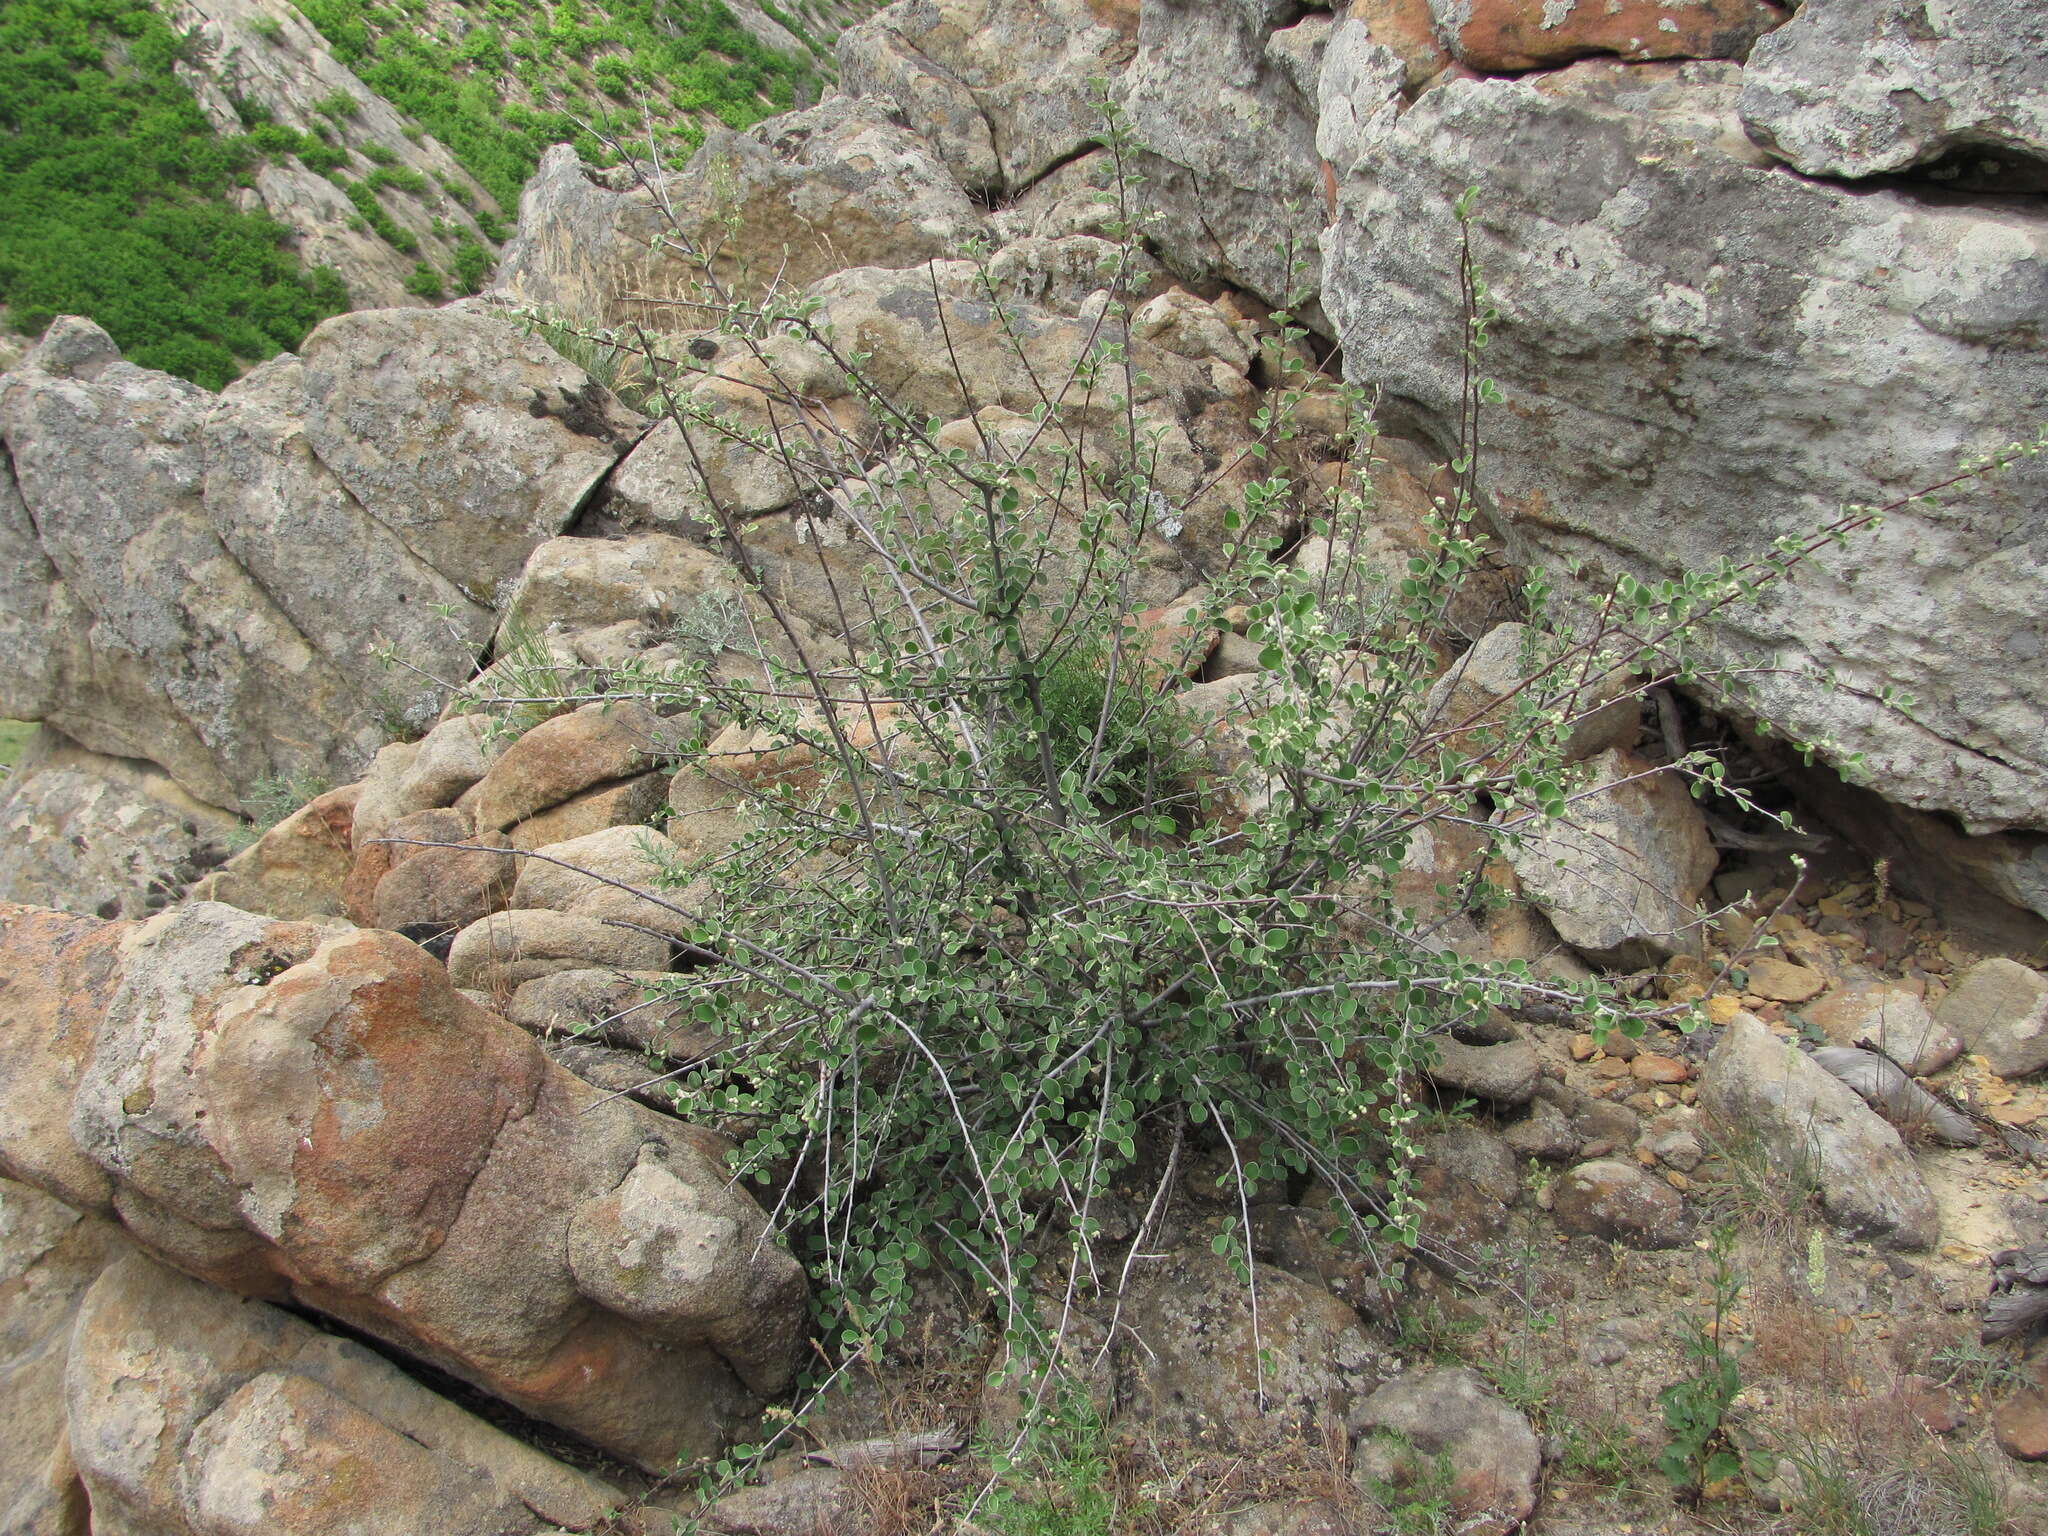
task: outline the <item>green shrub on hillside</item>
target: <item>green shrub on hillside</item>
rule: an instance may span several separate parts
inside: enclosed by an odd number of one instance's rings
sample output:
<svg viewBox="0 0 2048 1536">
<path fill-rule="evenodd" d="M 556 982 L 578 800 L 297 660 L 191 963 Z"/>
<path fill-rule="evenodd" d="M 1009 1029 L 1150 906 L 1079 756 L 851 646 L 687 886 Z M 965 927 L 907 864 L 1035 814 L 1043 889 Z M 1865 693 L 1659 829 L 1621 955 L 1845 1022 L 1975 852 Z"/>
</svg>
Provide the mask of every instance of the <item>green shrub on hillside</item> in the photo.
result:
<svg viewBox="0 0 2048 1536">
<path fill-rule="evenodd" d="M 539 11 L 497 0 L 466 5 L 473 22 L 459 39 L 445 40 L 390 10 L 356 0 L 304 0 L 299 7 L 337 54 L 373 89 L 436 136 L 509 216 L 546 147 L 571 141 L 586 158 L 605 162 L 610 153 L 578 120 L 600 110 L 618 114 L 627 137 L 643 130 L 642 109 L 671 138 L 692 146 L 702 136 L 693 116 L 706 112 L 731 127 L 744 127 L 788 106 L 813 73 L 805 63 L 767 48 L 741 29 L 720 0 L 614 0 L 592 7 L 566 0 Z M 543 105 L 531 108 L 509 98 L 504 77 L 510 74 Z M 594 107 L 568 86 L 572 75 L 604 94 L 602 107 Z"/>
<path fill-rule="evenodd" d="M 58 313 L 86 313 L 105 328 L 133 361 L 217 388 L 244 365 L 297 345 L 315 322 L 347 306 L 346 290 L 332 271 L 303 272 L 284 245 L 285 229 L 267 217 L 237 211 L 224 195 L 246 177 L 260 154 L 284 152 L 283 143 L 217 135 L 172 69 L 182 45 L 144 0 L 23 0 L 0 9 L 0 207 L 0 295 L 18 328 L 33 335 Z"/>
</svg>

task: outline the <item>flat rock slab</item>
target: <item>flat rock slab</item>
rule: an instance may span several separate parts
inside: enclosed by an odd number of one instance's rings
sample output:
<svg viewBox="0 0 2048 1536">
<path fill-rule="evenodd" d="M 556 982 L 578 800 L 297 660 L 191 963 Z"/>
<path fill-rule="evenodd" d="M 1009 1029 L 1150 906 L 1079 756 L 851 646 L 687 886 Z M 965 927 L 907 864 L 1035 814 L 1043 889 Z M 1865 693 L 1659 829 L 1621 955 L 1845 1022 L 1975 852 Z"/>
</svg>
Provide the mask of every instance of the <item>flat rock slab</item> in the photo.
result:
<svg viewBox="0 0 2048 1536">
<path fill-rule="evenodd" d="M 1852 1233 L 1894 1248 L 1925 1249 L 1939 1240 L 1940 1222 L 1934 1198 L 1900 1136 L 1855 1093 L 1800 1051 L 1796 1042 L 1775 1037 L 1752 1015 L 1737 1013 L 1710 1057 L 1702 1077 L 1700 1103 L 1724 1128 L 1756 1135 L 1775 1169 L 1788 1180 L 1815 1185 L 1828 1218 Z"/>
</svg>

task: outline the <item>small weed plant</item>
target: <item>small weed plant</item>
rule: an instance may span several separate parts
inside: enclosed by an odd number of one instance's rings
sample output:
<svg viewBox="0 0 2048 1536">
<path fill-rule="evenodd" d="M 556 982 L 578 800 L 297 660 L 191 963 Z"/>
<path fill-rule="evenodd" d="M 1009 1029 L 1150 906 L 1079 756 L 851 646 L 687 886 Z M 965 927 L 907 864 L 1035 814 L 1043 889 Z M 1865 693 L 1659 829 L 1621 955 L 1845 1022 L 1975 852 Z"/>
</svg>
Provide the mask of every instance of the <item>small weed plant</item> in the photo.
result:
<svg viewBox="0 0 2048 1536">
<path fill-rule="evenodd" d="M 1741 1475 L 1742 1463 L 1725 1436 L 1723 1422 L 1741 1388 L 1740 1360 L 1728 1337 L 1731 1316 L 1743 1289 L 1734 1264 L 1735 1231 L 1723 1225 L 1708 1240 L 1712 1310 L 1710 1321 L 1688 1320 L 1684 1351 L 1691 1373 L 1659 1393 L 1657 1401 L 1670 1439 L 1656 1460 L 1658 1467 L 1682 1494 L 1697 1497 L 1712 1484 Z"/>
</svg>

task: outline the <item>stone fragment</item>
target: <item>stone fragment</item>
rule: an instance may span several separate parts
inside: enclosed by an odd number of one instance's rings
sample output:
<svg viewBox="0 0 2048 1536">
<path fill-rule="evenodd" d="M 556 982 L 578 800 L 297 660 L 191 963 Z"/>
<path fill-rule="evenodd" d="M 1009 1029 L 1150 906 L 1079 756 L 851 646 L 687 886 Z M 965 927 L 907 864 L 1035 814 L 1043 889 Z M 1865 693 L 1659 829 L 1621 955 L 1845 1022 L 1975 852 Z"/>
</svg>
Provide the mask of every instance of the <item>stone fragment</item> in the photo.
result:
<svg viewBox="0 0 2048 1536">
<path fill-rule="evenodd" d="M 1566 1160 L 1577 1153 L 1580 1142 L 1563 1111 L 1553 1104 L 1540 1099 L 1531 1103 L 1527 1116 L 1508 1127 L 1504 1134 L 1505 1143 L 1517 1156 L 1531 1157 L 1553 1162 Z"/>
<path fill-rule="evenodd" d="M 1358 1529 L 1353 1514 L 1344 1504 L 1328 1499 L 1269 1500 L 1233 1515 L 1219 1529 L 1222 1536 L 1352 1536 Z"/>
<path fill-rule="evenodd" d="M 1573 1235 L 1589 1235 L 1637 1249 L 1652 1250 L 1682 1246 L 1691 1235 L 1683 1200 L 1666 1184 L 1632 1163 L 1610 1159 L 1585 1162 L 1570 1170 L 1553 1187 L 1553 1216 L 1560 1230 Z"/>
<path fill-rule="evenodd" d="M 1967 1413 L 1947 1386 L 1929 1377 L 1921 1375 L 1908 1375 L 1901 1382 L 1898 1395 L 1903 1404 L 1930 1434 L 1941 1435 L 1952 1434 L 1967 1423 Z"/>
<path fill-rule="evenodd" d="M 1935 1019 L 1961 1039 L 1967 1051 L 1984 1056 L 1994 1072 L 2006 1077 L 2025 1076 L 2048 1066 L 2048 976 L 2000 956 L 1978 962 L 1962 974 L 1936 1008 Z"/>
<path fill-rule="evenodd" d="M 1931 1014 L 1920 997 L 1902 988 L 1885 985 L 1845 988 L 1808 1007 L 1805 1017 L 1838 1045 L 1854 1045 L 1867 1039 L 1914 1076 L 1926 1076 L 1945 1068 L 1962 1053 L 1962 1041 Z"/>
<path fill-rule="evenodd" d="M 1700 1086 L 1700 1106 L 1727 1129 L 1755 1134 L 1780 1177 L 1815 1186 L 1829 1218 L 1852 1233 L 1895 1249 L 1929 1248 L 1940 1236 L 1940 1217 L 1933 1197 L 1900 1137 L 1849 1088 L 1812 1061 L 1792 1042 L 1773 1037 L 1753 1016 L 1737 1012 L 1708 1061 Z"/>
<path fill-rule="evenodd" d="M 773 335 L 716 358 L 707 377 L 675 385 L 676 415 L 659 423 L 627 458 L 611 482 L 607 511 L 633 525 L 701 535 L 722 529 L 721 516 L 743 522 L 791 504 L 818 473 L 834 478 L 831 461 L 857 459 L 873 433 L 873 422 L 845 373 L 817 346 L 788 335 Z M 737 579 L 726 580 L 726 590 L 738 590 Z"/>
<path fill-rule="evenodd" d="M 1166 270 L 1152 256 L 1089 232 L 1054 236 L 1034 235 L 1010 241 L 988 258 L 987 283 L 995 298 L 1006 303 L 1026 303 L 1061 314 L 1082 314 L 1097 306 L 1108 282 L 1119 282 L 1131 303 L 1142 304 L 1172 284 Z"/>
<path fill-rule="evenodd" d="M 612 882 L 636 889 L 652 889 L 663 873 L 679 861 L 679 850 L 661 833 L 649 827 L 619 826 L 539 849 L 540 856 L 522 861 L 511 903 L 514 907 L 575 911 L 581 902 L 613 890 Z"/>
<path fill-rule="evenodd" d="M 1258 1417 L 1282 1423 L 1316 1424 L 1330 1401 L 1346 1402 L 1377 1385 L 1387 1366 L 1351 1308 L 1317 1286 L 1268 1265 L 1255 1266 L 1258 1295 L 1255 1323 L 1251 1296 L 1231 1265 L 1204 1252 L 1179 1254 L 1157 1266 L 1136 1286 L 1123 1315 L 1134 1340 L 1120 1351 L 1118 1400 L 1125 1412 L 1158 1433 L 1193 1436 L 1222 1432 Z"/>
<path fill-rule="evenodd" d="M 1673 1057 L 1652 1053 L 1642 1053 L 1631 1059 L 1630 1073 L 1637 1081 L 1660 1084 L 1675 1084 L 1685 1082 L 1691 1075 L 1689 1065 Z"/>
<path fill-rule="evenodd" d="M 1431 1058 L 1423 1072 L 1436 1087 L 1509 1106 L 1527 1103 L 1533 1094 L 1542 1068 L 1534 1050 L 1527 1042 L 1518 1039 L 1483 1045 L 1470 1045 L 1450 1037 L 1431 1041 Z"/>
<path fill-rule="evenodd" d="M 663 720 L 638 702 L 592 703 L 533 727 L 506 749 L 475 787 L 470 804 L 480 830 L 503 830 L 592 788 L 643 774 L 678 752 L 686 728 Z"/>
<path fill-rule="evenodd" d="M 539 909 L 499 911 L 478 919 L 456 935 L 449 952 L 447 965 L 454 985 L 508 997 L 521 984 L 555 972 L 600 966 L 629 970 L 661 970 L 671 957 L 668 938 L 612 925 L 594 917 Z"/>
<path fill-rule="evenodd" d="M 1332 30 L 1317 87 L 1316 151 L 1329 172 L 1321 189 L 1326 215 L 1336 215 L 1338 185 L 1379 139 L 1389 131 L 1406 104 L 1403 91 L 1414 91 L 1451 62 L 1437 43 L 1428 15 L 1428 0 L 1371 0 L 1351 7 Z M 1427 41 L 1418 41 L 1411 25 L 1419 10 Z"/>
<path fill-rule="evenodd" d="M 1749 134 L 1807 176 L 1859 178 L 1923 167 L 1949 154 L 2035 164 L 2048 157 L 2048 17 L 2027 0 L 1954 0 L 1932 9 L 1906 0 L 1806 0 L 1791 21 L 1757 45 L 1744 76 L 1738 111 Z"/>
<path fill-rule="evenodd" d="M 2037 1461 L 2048 1459 L 2048 1391 L 2033 1388 L 2020 1391 L 1998 1404 L 1991 1416 L 1993 1433 L 2001 1449 L 2016 1460 Z"/>
<path fill-rule="evenodd" d="M 1424 1242 L 1455 1253 L 1475 1254 L 1505 1233 L 1509 1209 L 1521 1198 L 1521 1174 L 1513 1152 L 1505 1139 L 1474 1125 L 1431 1136 L 1424 1143 L 1416 1169 L 1415 1190 L 1422 1202 L 1421 1226 Z"/>
<path fill-rule="evenodd" d="M 1689 1173 L 1698 1168 L 1705 1155 L 1699 1139 L 1696 1111 L 1690 1108 L 1674 1108 L 1656 1116 L 1645 1126 L 1636 1144 L 1638 1152 L 1647 1152 L 1665 1165 L 1680 1172 Z"/>
<path fill-rule="evenodd" d="M 1763 1000 L 1796 1004 L 1808 1001 L 1820 995 L 1827 985 L 1826 977 L 1820 971 L 1774 956 L 1762 956 L 1749 963 L 1746 991 Z"/>
<path fill-rule="evenodd" d="M 291 920 L 340 915 L 344 910 L 343 887 L 354 861 L 351 846 L 353 812 L 361 787 L 354 784 L 320 794 L 264 832 L 253 844 L 233 856 L 217 871 L 198 882 L 191 891 L 192 899 L 219 901 L 256 913 Z"/>
<path fill-rule="evenodd" d="M 1567 942 L 1597 963 L 1636 969 L 1699 947 L 1697 900 L 1717 860 L 1699 809 L 1679 779 L 1626 752 L 1611 749 L 1590 760 L 1592 794 L 1573 800 L 1563 818 L 1520 823 L 1521 841 L 1508 855 L 1528 899 L 1541 909 Z"/>
<path fill-rule="evenodd" d="M 1355 1411 L 1356 1427 L 1364 1432 L 1355 1454 L 1353 1475 L 1363 1485 L 1372 1479 L 1400 1486 L 1431 1478 L 1435 1456 L 1447 1457 L 1453 1476 L 1451 1499 L 1462 1529 L 1488 1536 L 1506 1536 L 1533 1511 L 1542 1462 L 1539 1442 L 1525 1417 L 1495 1394 L 1472 1370 L 1462 1368 L 1409 1371 L 1381 1387 Z"/>
</svg>

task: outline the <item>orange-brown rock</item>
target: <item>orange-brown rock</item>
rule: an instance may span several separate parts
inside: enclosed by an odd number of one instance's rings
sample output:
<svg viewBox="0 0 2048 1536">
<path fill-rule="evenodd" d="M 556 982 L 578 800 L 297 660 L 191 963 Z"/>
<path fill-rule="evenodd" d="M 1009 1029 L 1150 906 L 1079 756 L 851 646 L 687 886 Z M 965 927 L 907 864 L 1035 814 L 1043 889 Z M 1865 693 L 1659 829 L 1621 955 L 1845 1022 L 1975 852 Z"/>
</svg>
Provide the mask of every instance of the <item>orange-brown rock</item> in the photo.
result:
<svg viewBox="0 0 2048 1536">
<path fill-rule="evenodd" d="M 485 833 L 458 846 L 421 848 L 390 870 L 376 885 L 372 911 L 374 926 L 396 931 L 422 928 L 457 929 L 505 907 L 516 878 L 515 860 L 502 833 Z"/>
<path fill-rule="evenodd" d="M 1460 0 L 1456 7 L 1438 0 L 1439 31 L 1459 61 L 1476 70 L 1503 72 L 1551 67 L 1594 54 L 1613 54 L 1632 61 L 1681 58 L 1744 59 L 1755 40 L 1787 19 L 1783 11 L 1760 0 Z"/>
<path fill-rule="evenodd" d="M 72 1097 L 91 1060 L 96 1029 L 121 979 L 122 942 L 133 926 L 7 903 L 0 906 L 0 1126 L 0 1173 L 47 1191 L 79 1210 L 110 1213 L 113 1184 L 108 1172 L 73 1143 L 64 1128 Z"/>
<path fill-rule="evenodd" d="M 804 1284 L 796 1261 L 762 1237 L 763 1214 L 725 1182 L 716 1138 L 594 1090 L 547 1061 L 531 1037 L 459 994 L 439 962 L 393 933 L 266 920 L 217 903 L 182 905 L 145 924 L 107 923 L 19 908 L 0 909 L 0 1170 L 86 1209 L 112 1212 L 144 1248 L 184 1271 L 249 1296 L 291 1300 L 342 1319 L 650 1469 L 714 1449 L 754 1398 L 786 1381 L 800 1329 Z"/>
<path fill-rule="evenodd" d="M 465 842 L 474 830 L 468 813 L 448 807 L 416 812 L 389 822 L 374 838 L 360 842 L 341 892 L 343 912 L 359 926 L 377 926 L 374 895 L 386 874 L 420 850 L 423 844 Z"/>
<path fill-rule="evenodd" d="M 1346 17 L 1365 23 L 1372 41 L 1393 51 L 1403 61 L 1405 89 L 1416 90 L 1452 62 L 1437 37 L 1429 0 L 1355 0 Z"/>
<path fill-rule="evenodd" d="M 521 736 L 492 764 L 480 782 L 458 802 L 473 811 L 479 830 L 503 830 L 597 786 L 646 773 L 676 751 L 684 728 L 665 721 L 640 704 L 624 702 L 614 705 L 592 704 L 541 723 Z"/>
<path fill-rule="evenodd" d="M 353 863 L 351 847 L 353 812 L 362 787 L 351 784 L 319 795 L 271 828 L 193 889 L 194 899 L 222 901 L 249 911 L 290 920 L 332 915 L 344 911 L 343 888 Z"/>
</svg>

